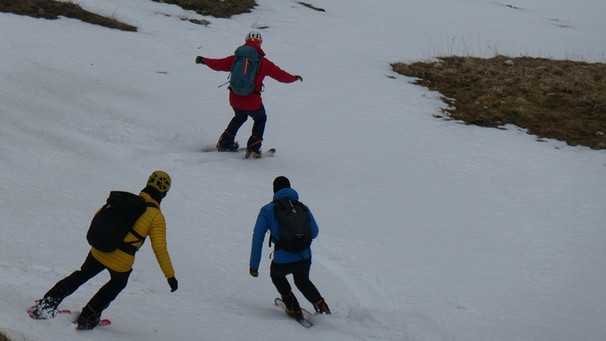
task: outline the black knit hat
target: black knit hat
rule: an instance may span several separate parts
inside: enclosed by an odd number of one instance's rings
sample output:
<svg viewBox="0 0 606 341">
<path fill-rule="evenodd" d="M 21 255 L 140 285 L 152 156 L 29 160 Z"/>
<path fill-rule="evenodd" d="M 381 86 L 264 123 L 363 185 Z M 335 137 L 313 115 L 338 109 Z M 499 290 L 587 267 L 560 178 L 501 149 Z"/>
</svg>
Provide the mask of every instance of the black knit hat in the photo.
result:
<svg viewBox="0 0 606 341">
<path fill-rule="evenodd" d="M 291 186 L 289 181 L 288 178 L 287 178 L 283 176 L 279 176 L 277 177 L 276 177 L 273 183 L 273 192 L 275 193 L 280 190 L 284 188 L 290 188 Z"/>
</svg>

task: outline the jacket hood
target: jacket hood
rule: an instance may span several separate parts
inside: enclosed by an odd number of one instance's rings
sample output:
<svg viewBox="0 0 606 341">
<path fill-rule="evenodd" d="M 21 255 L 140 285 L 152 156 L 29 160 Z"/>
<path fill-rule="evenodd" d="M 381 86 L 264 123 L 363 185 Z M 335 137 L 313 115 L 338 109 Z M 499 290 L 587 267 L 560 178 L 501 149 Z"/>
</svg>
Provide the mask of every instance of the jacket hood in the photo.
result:
<svg viewBox="0 0 606 341">
<path fill-rule="evenodd" d="M 259 54 L 260 56 L 264 57 L 265 55 L 265 53 L 259 45 L 252 43 L 246 42 L 244 45 L 250 46 L 255 48 Z"/>
<path fill-rule="evenodd" d="M 299 198 L 298 194 L 294 189 L 290 188 L 283 188 L 275 193 L 273 197 L 274 200 L 279 200 L 285 198 L 287 198 L 291 200 L 299 200 Z"/>
</svg>

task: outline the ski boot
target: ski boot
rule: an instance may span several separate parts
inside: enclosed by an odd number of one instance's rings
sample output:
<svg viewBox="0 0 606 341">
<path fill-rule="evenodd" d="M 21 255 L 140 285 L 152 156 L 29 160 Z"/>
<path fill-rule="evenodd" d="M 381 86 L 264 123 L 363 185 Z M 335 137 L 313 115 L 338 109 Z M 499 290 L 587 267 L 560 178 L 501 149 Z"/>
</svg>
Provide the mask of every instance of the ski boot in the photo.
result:
<svg viewBox="0 0 606 341">
<path fill-rule="evenodd" d="M 322 298 L 314 304 L 314 308 L 317 313 L 320 314 L 331 314 L 331 312 L 329 308 L 325 302 L 323 298 Z"/>
<path fill-rule="evenodd" d="M 81 313 L 76 321 L 77 325 L 76 330 L 90 330 L 96 327 L 100 322 L 100 316 L 96 313 L 88 305 L 83 308 Z"/>
<path fill-rule="evenodd" d="M 234 141 L 235 137 L 236 136 L 231 134 L 225 130 L 220 137 L 216 145 L 217 150 L 220 152 L 237 152 L 239 149 L 239 143 Z"/>
<path fill-rule="evenodd" d="M 245 156 L 246 159 L 250 158 L 254 158 L 257 159 L 262 158 L 262 152 L 259 150 L 247 150 Z"/>
<path fill-rule="evenodd" d="M 260 149 L 262 141 L 262 138 L 259 138 L 253 135 L 251 135 L 247 143 L 247 149 L 246 153 L 245 158 L 261 158 L 262 154 Z"/>
<path fill-rule="evenodd" d="M 296 320 L 300 320 L 303 319 L 303 314 L 298 301 L 294 295 L 291 290 L 287 295 L 282 295 L 282 299 L 285 305 L 285 313 Z"/>
<path fill-rule="evenodd" d="M 47 297 L 40 300 L 38 300 L 36 304 L 28 309 L 27 311 L 30 317 L 34 319 L 48 319 L 52 318 L 56 315 L 59 302 L 55 299 Z"/>
</svg>

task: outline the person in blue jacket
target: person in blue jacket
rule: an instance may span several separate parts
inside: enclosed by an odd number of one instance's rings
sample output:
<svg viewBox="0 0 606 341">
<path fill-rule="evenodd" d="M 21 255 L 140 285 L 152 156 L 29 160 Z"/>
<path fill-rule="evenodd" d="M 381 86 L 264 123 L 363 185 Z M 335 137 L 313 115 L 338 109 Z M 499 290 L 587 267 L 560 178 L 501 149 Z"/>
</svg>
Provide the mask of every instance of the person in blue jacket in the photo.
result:
<svg viewBox="0 0 606 341">
<path fill-rule="evenodd" d="M 313 304 L 314 308 L 318 313 L 331 314 L 330 309 L 316 287 L 309 278 L 312 254 L 310 247 L 300 252 L 290 252 L 276 247 L 273 254 L 273 260 L 270 267 L 270 274 L 272 281 L 285 304 L 287 314 L 298 320 L 303 317 L 300 306 L 291 288 L 286 276 L 292 274 L 296 286 L 309 302 Z M 265 235 L 269 229 L 273 243 L 280 238 L 278 222 L 274 214 L 274 201 L 261 208 L 257 218 L 253 233 L 249 273 L 254 277 L 258 277 L 258 269 L 260 262 Z M 297 192 L 291 188 L 290 182 L 285 176 L 278 176 L 273 183 L 273 201 L 285 198 L 298 201 L 299 197 Z M 312 238 L 316 238 L 319 232 L 318 226 L 310 210 L 309 213 L 312 232 Z"/>
</svg>

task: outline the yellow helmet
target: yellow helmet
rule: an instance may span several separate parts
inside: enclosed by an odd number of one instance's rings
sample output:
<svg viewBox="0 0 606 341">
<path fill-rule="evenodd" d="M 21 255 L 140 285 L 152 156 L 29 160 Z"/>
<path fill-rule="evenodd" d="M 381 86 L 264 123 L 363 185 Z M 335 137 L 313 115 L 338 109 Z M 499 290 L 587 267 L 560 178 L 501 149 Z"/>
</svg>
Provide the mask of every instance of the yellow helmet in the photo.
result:
<svg viewBox="0 0 606 341">
<path fill-rule="evenodd" d="M 147 182 L 147 185 L 152 187 L 158 190 L 161 194 L 166 194 L 170 188 L 171 184 L 171 179 L 169 175 L 165 172 L 160 170 L 155 170 L 150 176 Z"/>
</svg>

